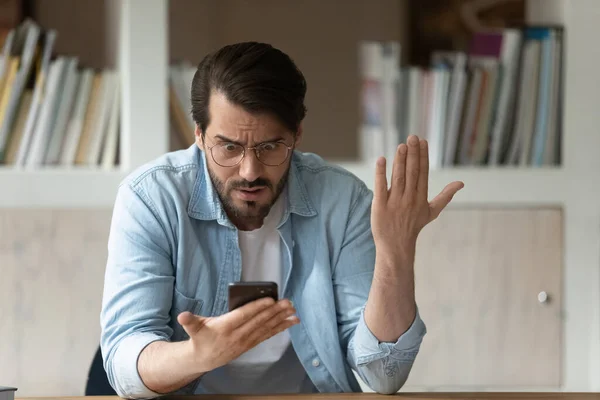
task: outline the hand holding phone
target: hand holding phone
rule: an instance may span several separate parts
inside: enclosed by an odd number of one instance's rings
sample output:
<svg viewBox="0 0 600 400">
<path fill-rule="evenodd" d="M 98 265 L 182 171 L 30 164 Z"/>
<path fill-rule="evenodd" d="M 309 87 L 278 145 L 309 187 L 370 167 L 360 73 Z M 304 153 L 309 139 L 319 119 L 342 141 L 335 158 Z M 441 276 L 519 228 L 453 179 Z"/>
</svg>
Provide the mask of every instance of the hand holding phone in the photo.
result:
<svg viewBox="0 0 600 400">
<path fill-rule="evenodd" d="M 217 317 L 205 317 L 194 315 L 189 312 L 180 313 L 177 319 L 191 339 L 183 344 L 188 347 L 194 369 L 193 373 L 200 375 L 227 364 L 260 343 L 299 323 L 299 319 L 295 315 L 296 311 L 290 301 L 285 299 L 277 301 L 272 297 L 278 293 L 272 292 L 273 286 L 248 286 L 254 289 L 248 293 L 247 286 L 239 297 L 233 289 L 234 299 L 229 306 L 234 306 L 256 296 L 268 296 L 239 306 L 231 311 Z M 261 290 L 255 291 L 256 287 L 264 287 L 265 292 L 261 294 Z"/>
</svg>

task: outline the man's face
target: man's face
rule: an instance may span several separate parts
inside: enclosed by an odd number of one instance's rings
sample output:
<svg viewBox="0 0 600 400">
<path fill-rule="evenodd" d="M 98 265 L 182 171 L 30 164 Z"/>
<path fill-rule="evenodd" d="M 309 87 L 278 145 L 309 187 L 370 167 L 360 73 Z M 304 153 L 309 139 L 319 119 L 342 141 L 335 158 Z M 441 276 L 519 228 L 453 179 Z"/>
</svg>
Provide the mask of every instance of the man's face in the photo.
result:
<svg viewBox="0 0 600 400">
<path fill-rule="evenodd" d="M 212 182 L 230 219 L 239 229 L 246 230 L 256 229 L 261 226 L 264 218 L 286 185 L 291 160 L 291 150 L 285 150 L 286 146 L 290 147 L 298 145 L 301 135 L 301 130 L 296 137 L 273 116 L 264 114 L 258 115 L 250 114 L 240 107 L 229 102 L 222 93 L 212 92 L 209 104 L 210 122 L 203 139 L 200 131 L 196 127 L 196 141 L 199 147 L 205 151 L 208 169 Z M 281 165 L 269 166 L 259 161 L 255 152 L 246 147 L 260 146 L 261 159 L 269 164 L 276 164 L 287 151 L 288 156 Z M 241 149 L 240 145 L 246 148 L 242 161 L 233 166 L 239 158 L 235 156 Z"/>
</svg>

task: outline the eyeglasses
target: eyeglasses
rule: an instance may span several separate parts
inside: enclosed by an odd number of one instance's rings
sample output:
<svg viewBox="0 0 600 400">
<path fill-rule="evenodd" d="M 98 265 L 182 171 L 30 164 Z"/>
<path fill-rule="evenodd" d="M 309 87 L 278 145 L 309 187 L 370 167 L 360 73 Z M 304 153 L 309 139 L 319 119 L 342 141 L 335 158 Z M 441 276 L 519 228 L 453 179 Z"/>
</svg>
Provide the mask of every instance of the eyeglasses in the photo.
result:
<svg viewBox="0 0 600 400">
<path fill-rule="evenodd" d="M 282 164 L 286 161 L 293 146 L 288 146 L 282 142 L 278 141 L 276 142 L 267 142 L 251 147 L 246 147 L 239 144 L 228 142 L 218 143 L 208 148 L 215 163 L 223 167 L 233 167 L 239 164 L 244 158 L 246 153 L 246 149 L 254 151 L 257 159 L 263 164 L 267 166 L 278 166 Z"/>
</svg>

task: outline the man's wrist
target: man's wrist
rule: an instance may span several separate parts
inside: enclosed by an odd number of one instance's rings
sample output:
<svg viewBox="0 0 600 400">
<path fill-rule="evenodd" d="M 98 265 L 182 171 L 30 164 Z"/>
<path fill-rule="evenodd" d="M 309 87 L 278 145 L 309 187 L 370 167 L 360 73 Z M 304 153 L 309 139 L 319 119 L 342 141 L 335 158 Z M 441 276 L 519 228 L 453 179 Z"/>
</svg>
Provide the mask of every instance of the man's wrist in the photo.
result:
<svg viewBox="0 0 600 400">
<path fill-rule="evenodd" d="M 197 352 L 191 339 L 189 339 L 182 343 L 183 347 L 183 355 L 186 362 L 189 366 L 189 370 L 193 372 L 194 375 L 200 376 L 208 372 L 203 359 L 202 361 L 201 355 L 197 354 Z"/>
<path fill-rule="evenodd" d="M 416 241 L 403 241 L 393 248 L 380 246 L 376 246 L 376 269 L 383 269 L 393 271 L 399 271 L 408 269 L 412 270 L 413 269 L 416 250 Z"/>
</svg>

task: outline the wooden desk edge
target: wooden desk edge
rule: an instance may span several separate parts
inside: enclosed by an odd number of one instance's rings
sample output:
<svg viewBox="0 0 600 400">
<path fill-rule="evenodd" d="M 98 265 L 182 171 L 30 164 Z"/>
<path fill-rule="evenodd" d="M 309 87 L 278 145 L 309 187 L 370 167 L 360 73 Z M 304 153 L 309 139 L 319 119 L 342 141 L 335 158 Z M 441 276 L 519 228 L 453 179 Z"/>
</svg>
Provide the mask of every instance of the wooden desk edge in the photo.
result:
<svg viewBox="0 0 600 400">
<path fill-rule="evenodd" d="M 198 400 L 202 399 L 227 400 L 271 400 L 275 399 L 294 400 L 306 400 L 323 398 L 358 400 L 384 399 L 388 397 L 401 397 L 405 400 L 501 400 L 532 400 L 536 399 L 565 400 L 600 400 L 600 393 L 584 392 L 573 393 L 569 392 L 468 392 L 428 393 L 424 392 L 410 393 L 399 392 L 392 395 L 384 395 L 373 393 L 343 393 L 321 394 L 294 394 L 246 395 L 204 395 L 182 396 L 162 396 L 157 399 L 170 400 Z M 15 400 L 120 400 L 118 396 L 88 396 L 50 397 L 39 396 L 29 397 L 19 397 L 15 396 Z"/>
</svg>

